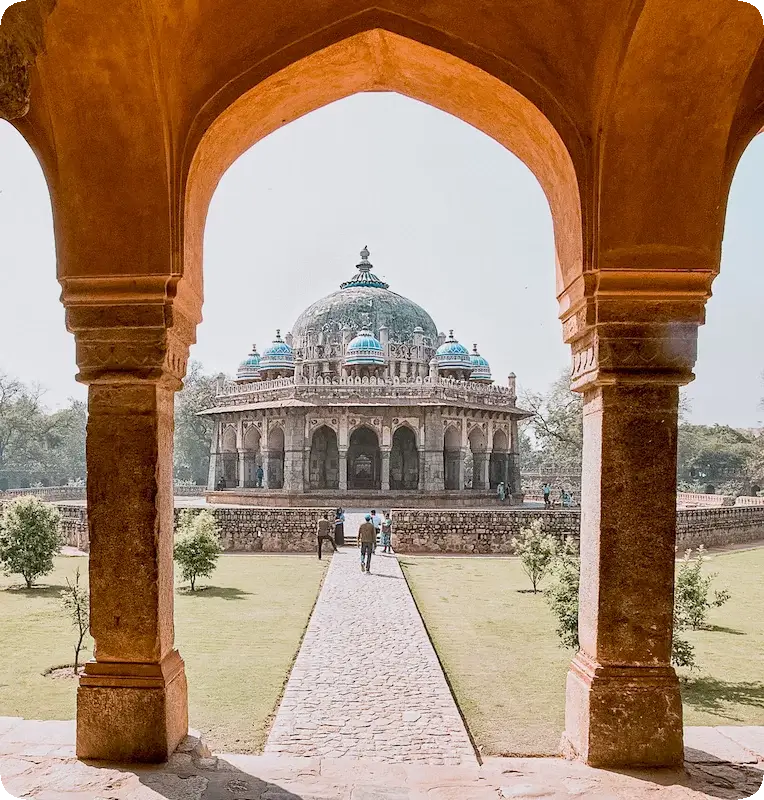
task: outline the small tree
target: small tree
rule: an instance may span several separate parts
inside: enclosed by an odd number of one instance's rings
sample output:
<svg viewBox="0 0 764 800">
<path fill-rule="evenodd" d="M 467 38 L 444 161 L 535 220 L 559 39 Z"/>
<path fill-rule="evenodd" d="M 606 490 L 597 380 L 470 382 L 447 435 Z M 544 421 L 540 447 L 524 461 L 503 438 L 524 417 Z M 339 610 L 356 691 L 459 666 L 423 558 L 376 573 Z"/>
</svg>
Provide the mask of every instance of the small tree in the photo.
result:
<svg viewBox="0 0 764 800">
<path fill-rule="evenodd" d="M 89 593 L 80 583 L 80 571 L 78 566 L 73 583 L 67 576 L 66 587 L 63 591 L 62 598 L 62 604 L 64 609 L 69 615 L 73 626 L 77 633 L 77 641 L 75 645 L 75 657 L 73 669 L 75 676 L 78 672 L 79 664 L 79 655 L 83 647 L 83 642 L 89 630 Z"/>
<path fill-rule="evenodd" d="M 180 515 L 177 538 L 174 549 L 174 558 L 180 566 L 183 579 L 190 581 L 191 591 L 195 591 L 195 582 L 198 577 L 210 577 L 214 570 L 221 551 L 220 541 L 217 532 L 217 526 L 213 514 L 206 510 L 195 513 L 186 509 Z"/>
<path fill-rule="evenodd" d="M 524 570 L 531 582 L 535 594 L 538 590 L 538 585 L 548 572 L 555 552 L 556 546 L 554 538 L 543 531 L 543 523 L 541 519 L 535 519 L 526 527 L 521 529 L 519 537 L 513 538 L 512 543 L 514 550 L 519 556 Z"/>
<path fill-rule="evenodd" d="M 24 496 L 13 500 L 6 507 L 0 521 L 0 561 L 6 574 L 22 574 L 28 589 L 32 587 L 36 579 L 51 572 L 53 568 L 53 558 L 60 550 L 63 543 L 59 531 L 60 514 L 56 509 L 33 496 Z"/>
<path fill-rule="evenodd" d="M 701 544 L 693 557 L 693 550 L 687 550 L 677 571 L 675 585 L 675 626 L 679 625 L 680 631 L 689 628 L 695 631 L 706 626 L 709 609 L 721 606 L 729 600 L 731 594 L 726 589 L 717 591 L 711 594 L 711 584 L 717 573 L 704 575 L 702 571 L 706 558 L 706 550 Z"/>
<path fill-rule="evenodd" d="M 580 559 L 577 542 L 569 536 L 554 557 L 551 570 L 555 578 L 554 582 L 544 593 L 553 613 L 557 620 L 556 630 L 562 646 L 575 650 L 579 650 L 578 621 L 580 573 Z"/>
</svg>

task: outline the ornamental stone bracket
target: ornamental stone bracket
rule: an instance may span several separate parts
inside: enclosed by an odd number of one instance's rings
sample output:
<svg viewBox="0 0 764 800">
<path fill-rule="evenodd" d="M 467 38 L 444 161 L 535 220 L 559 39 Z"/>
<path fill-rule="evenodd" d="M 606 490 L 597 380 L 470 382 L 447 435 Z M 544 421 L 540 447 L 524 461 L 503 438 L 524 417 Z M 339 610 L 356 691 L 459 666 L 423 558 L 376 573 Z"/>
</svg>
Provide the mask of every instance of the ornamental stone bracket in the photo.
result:
<svg viewBox="0 0 764 800">
<path fill-rule="evenodd" d="M 186 371 L 190 345 L 195 341 L 196 325 L 188 309 L 179 309 L 168 289 L 168 279 L 164 276 L 82 279 L 62 279 L 67 329 L 75 335 L 77 361 L 80 371 L 76 379 L 84 383 L 122 383 L 140 381 L 163 382 L 178 390 Z"/>
<path fill-rule="evenodd" d="M 30 98 L 29 62 L 20 47 L 13 42 L 4 38 L 0 38 L 0 118 L 10 121 L 23 117 L 29 112 Z"/>
<path fill-rule="evenodd" d="M 697 355 L 697 328 L 705 322 L 705 305 L 710 295 L 714 271 L 706 264 L 696 270 L 675 263 L 672 269 L 657 270 L 627 269 L 610 269 L 591 274 L 585 288 L 586 295 L 569 304 L 563 295 L 560 303 L 567 309 L 561 318 L 564 340 L 571 345 L 573 355 L 571 385 L 574 391 L 583 391 L 591 386 L 618 383 L 649 383 L 684 385 L 694 380 L 693 370 Z"/>
</svg>

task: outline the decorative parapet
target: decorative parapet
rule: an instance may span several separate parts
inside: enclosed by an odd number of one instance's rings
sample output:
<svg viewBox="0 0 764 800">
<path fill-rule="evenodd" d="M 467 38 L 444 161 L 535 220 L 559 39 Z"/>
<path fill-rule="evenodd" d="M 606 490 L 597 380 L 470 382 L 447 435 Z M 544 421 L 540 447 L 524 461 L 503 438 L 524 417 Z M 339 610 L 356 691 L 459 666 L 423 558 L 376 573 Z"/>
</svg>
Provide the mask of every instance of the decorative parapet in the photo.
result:
<svg viewBox="0 0 764 800">
<path fill-rule="evenodd" d="M 367 399 L 398 401 L 409 400 L 415 403 L 426 400 L 483 404 L 509 410 L 515 409 L 516 397 L 509 387 L 476 384 L 472 382 L 438 378 L 419 378 L 414 379 L 363 377 L 365 378 L 335 377 L 319 377 L 312 379 L 302 377 L 286 378 L 242 384 L 227 381 L 217 392 L 216 405 L 232 406 L 289 399 L 300 399 L 311 402 L 342 399 L 363 401 Z"/>
</svg>

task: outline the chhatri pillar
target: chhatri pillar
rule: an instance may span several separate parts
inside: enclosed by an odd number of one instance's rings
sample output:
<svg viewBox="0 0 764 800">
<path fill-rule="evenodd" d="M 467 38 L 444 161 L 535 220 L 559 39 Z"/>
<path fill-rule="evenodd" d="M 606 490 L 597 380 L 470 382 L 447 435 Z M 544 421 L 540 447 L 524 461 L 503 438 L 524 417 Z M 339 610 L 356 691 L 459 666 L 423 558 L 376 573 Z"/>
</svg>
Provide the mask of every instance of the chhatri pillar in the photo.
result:
<svg viewBox="0 0 764 800">
<path fill-rule="evenodd" d="M 687 319 L 646 324 L 603 323 L 590 328 L 574 340 L 573 388 L 584 394 L 584 433 L 581 532 L 581 578 L 579 620 L 580 651 L 575 657 L 567 677 L 565 751 L 595 767 L 680 766 L 683 759 L 682 707 L 678 680 L 671 663 L 676 522 L 676 460 L 679 386 L 690 381 L 695 360 L 698 306 L 694 306 Z M 633 307 L 621 315 L 600 307 L 598 317 L 627 319 L 640 316 Z M 661 315 L 677 314 L 677 308 L 651 309 L 646 313 L 660 320 Z"/>
<path fill-rule="evenodd" d="M 173 517 L 173 394 L 181 386 L 194 327 L 176 316 L 164 296 L 155 300 L 149 286 L 143 295 L 140 277 L 131 279 L 115 279 L 108 288 L 115 305 L 90 306 L 86 287 L 64 285 L 68 327 L 76 334 L 78 379 L 89 385 L 87 436 L 87 495 L 90 542 L 89 575 L 91 616 L 90 628 L 94 641 L 94 660 L 86 664 L 77 695 L 77 757 L 122 762 L 160 762 L 167 759 L 188 732 L 187 689 L 183 662 L 174 645 Z"/>
<path fill-rule="evenodd" d="M 390 460 L 391 452 L 390 448 L 383 448 L 380 450 L 381 476 L 380 484 L 382 492 L 390 492 Z"/>
</svg>

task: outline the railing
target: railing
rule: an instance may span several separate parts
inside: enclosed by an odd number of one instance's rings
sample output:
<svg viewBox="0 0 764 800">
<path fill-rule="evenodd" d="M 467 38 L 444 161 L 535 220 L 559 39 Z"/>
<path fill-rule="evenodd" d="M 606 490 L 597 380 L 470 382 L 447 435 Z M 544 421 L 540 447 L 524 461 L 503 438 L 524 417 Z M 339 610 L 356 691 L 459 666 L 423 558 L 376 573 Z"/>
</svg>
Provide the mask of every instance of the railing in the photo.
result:
<svg viewBox="0 0 764 800">
<path fill-rule="evenodd" d="M 226 382 L 217 392 L 216 405 L 241 405 L 253 402 L 271 401 L 288 397 L 298 397 L 315 399 L 344 398 L 350 400 L 367 395 L 371 398 L 408 399 L 432 399 L 474 402 L 514 408 L 516 397 L 507 386 L 481 385 L 473 382 L 439 378 L 419 378 L 412 379 L 367 377 L 363 378 L 333 377 L 308 379 L 296 377 L 241 384 Z"/>
<path fill-rule="evenodd" d="M 678 492 L 677 497 L 677 505 L 687 507 L 697 507 L 712 508 L 727 507 L 735 505 L 735 500 L 733 497 L 724 495 Z"/>
</svg>

